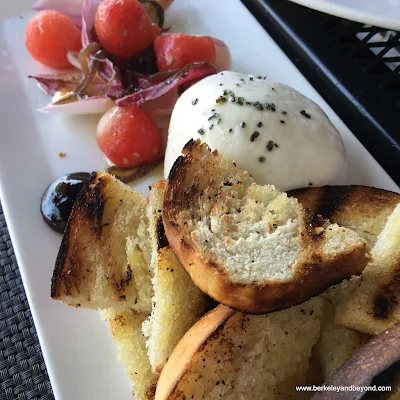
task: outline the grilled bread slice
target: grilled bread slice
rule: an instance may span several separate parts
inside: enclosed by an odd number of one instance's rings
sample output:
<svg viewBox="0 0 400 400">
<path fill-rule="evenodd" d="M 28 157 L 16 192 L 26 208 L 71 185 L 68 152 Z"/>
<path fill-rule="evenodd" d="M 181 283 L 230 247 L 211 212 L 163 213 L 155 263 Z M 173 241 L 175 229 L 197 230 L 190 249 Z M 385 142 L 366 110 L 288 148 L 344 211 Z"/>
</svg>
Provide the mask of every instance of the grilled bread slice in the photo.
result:
<svg viewBox="0 0 400 400">
<path fill-rule="evenodd" d="M 159 373 L 164 365 L 175 346 L 188 329 L 206 312 L 210 301 L 194 284 L 175 256 L 170 247 L 164 232 L 162 217 L 162 207 L 165 182 L 154 183 L 149 194 L 148 218 L 150 222 L 150 232 L 152 253 L 151 268 L 153 276 L 152 280 L 154 291 L 151 315 L 143 325 L 143 331 L 147 339 L 148 354 L 153 371 Z"/>
<path fill-rule="evenodd" d="M 359 234 L 367 243 L 370 250 L 375 243 L 379 234 L 383 229 L 389 216 L 400 201 L 400 193 L 396 193 L 386 190 L 363 186 L 350 185 L 348 186 L 328 186 L 313 188 L 307 188 L 299 189 L 288 192 L 289 196 L 296 197 L 303 206 L 313 213 L 328 219 L 332 222 L 351 229 Z"/>
<path fill-rule="evenodd" d="M 117 311 L 113 309 L 101 310 L 101 317 L 108 322 L 110 331 L 117 347 L 119 357 L 124 365 L 125 369 L 133 388 L 133 393 L 135 396 L 136 400 L 154 400 L 156 384 L 158 377 L 152 373 L 150 363 L 147 354 L 144 337 L 141 328 L 143 322 L 147 316 L 143 314 L 138 314 L 131 310 L 121 311 Z"/>
<path fill-rule="evenodd" d="M 183 150 L 184 155 L 178 158 L 170 172 L 164 198 L 163 219 L 166 234 L 173 250 L 197 286 L 204 292 L 216 300 L 232 308 L 251 313 L 264 313 L 285 308 L 301 303 L 322 292 L 329 286 L 353 275 L 361 273 L 366 264 L 365 242 L 355 232 L 330 223 L 322 218 L 306 211 L 295 198 L 288 197 L 273 186 L 257 186 L 250 175 L 226 157 L 216 151 L 212 152 L 205 143 L 190 141 Z"/>
<path fill-rule="evenodd" d="M 361 276 L 360 283 L 340 304 L 337 308 L 335 318 L 336 322 L 349 328 L 370 334 L 377 334 L 400 322 L 400 203 L 387 220 L 387 224 L 380 234 L 372 251 L 372 261 L 368 265 Z"/>
<path fill-rule="evenodd" d="M 144 197 L 108 174 L 94 171 L 86 188 L 81 191 L 75 204 L 64 234 L 57 258 L 52 280 L 51 297 L 73 306 L 96 309 L 115 308 L 132 308 L 139 312 L 147 313 L 151 312 L 151 298 L 153 293 L 149 268 L 150 254 L 148 243 L 146 212 L 146 201 Z"/>
<path fill-rule="evenodd" d="M 334 320 L 335 310 L 338 304 L 358 285 L 360 277 L 352 277 L 352 279 L 331 287 L 320 296 L 324 301 L 324 318 L 321 327 L 321 334 L 313 350 L 313 355 L 318 361 L 318 365 L 322 373 L 322 381 L 329 379 L 332 374 L 357 350 L 367 343 L 371 338 L 371 336 L 352 330 L 337 324 Z"/>
<path fill-rule="evenodd" d="M 312 349 L 318 337 L 322 315 L 323 301 L 319 298 L 314 298 L 300 305 L 278 312 L 260 316 L 241 314 L 221 304 L 207 314 L 189 330 L 174 350 L 161 374 L 157 385 L 156 400 L 177 399 L 206 399 L 210 400 L 225 399 L 301 399 L 301 393 L 296 393 L 295 385 L 305 384 L 308 370 L 308 364 Z"/>
</svg>

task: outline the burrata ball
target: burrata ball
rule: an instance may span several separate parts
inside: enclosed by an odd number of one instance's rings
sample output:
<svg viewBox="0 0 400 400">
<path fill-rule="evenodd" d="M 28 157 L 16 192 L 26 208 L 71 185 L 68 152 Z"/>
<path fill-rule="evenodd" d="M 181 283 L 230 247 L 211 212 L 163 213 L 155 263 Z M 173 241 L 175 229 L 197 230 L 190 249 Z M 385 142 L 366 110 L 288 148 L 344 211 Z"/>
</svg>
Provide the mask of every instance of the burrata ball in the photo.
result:
<svg viewBox="0 0 400 400">
<path fill-rule="evenodd" d="M 171 117 L 165 160 L 165 177 L 167 178 L 172 165 L 189 139 L 199 139 L 209 145 L 212 150 L 218 150 L 231 158 L 242 168 L 248 171 L 258 184 L 272 184 L 284 191 L 307 186 L 318 186 L 342 183 L 346 170 L 346 160 L 344 144 L 339 133 L 319 106 L 311 100 L 292 88 L 283 84 L 231 71 L 225 71 L 201 80 L 185 91 L 177 101 Z"/>
</svg>

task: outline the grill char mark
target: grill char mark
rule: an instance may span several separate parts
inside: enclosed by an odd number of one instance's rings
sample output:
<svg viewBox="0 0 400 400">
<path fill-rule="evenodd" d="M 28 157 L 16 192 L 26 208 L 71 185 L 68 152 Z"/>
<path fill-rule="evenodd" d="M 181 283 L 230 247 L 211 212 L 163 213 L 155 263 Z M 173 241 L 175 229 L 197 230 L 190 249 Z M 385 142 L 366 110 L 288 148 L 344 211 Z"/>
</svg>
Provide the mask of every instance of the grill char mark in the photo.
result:
<svg viewBox="0 0 400 400">
<path fill-rule="evenodd" d="M 324 218 L 329 219 L 344 206 L 350 197 L 352 193 L 356 190 L 356 186 L 351 185 L 349 186 L 326 186 L 322 188 L 322 192 L 315 210 L 314 209 L 314 213 L 320 215 Z"/>
</svg>

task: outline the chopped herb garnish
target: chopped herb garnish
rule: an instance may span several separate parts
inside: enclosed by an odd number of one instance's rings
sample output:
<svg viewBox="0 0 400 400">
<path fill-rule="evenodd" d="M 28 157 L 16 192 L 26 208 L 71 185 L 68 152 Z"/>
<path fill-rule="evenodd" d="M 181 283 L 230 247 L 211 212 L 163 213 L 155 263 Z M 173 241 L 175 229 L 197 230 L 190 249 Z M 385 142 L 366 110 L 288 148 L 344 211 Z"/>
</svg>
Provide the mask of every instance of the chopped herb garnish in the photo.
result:
<svg viewBox="0 0 400 400">
<path fill-rule="evenodd" d="M 268 151 L 272 151 L 274 147 L 274 143 L 271 139 L 270 142 L 269 140 L 266 146 L 266 148 Z"/>
<path fill-rule="evenodd" d="M 311 117 L 310 114 L 308 114 L 305 110 L 301 110 L 300 113 L 302 115 L 308 119 L 312 118 Z"/>
<path fill-rule="evenodd" d="M 220 96 L 220 97 L 216 99 L 216 102 L 217 104 L 224 103 L 227 101 L 226 97 Z"/>
<path fill-rule="evenodd" d="M 260 133 L 256 131 L 251 135 L 250 140 L 252 142 L 254 142 L 257 137 L 258 137 Z"/>
</svg>

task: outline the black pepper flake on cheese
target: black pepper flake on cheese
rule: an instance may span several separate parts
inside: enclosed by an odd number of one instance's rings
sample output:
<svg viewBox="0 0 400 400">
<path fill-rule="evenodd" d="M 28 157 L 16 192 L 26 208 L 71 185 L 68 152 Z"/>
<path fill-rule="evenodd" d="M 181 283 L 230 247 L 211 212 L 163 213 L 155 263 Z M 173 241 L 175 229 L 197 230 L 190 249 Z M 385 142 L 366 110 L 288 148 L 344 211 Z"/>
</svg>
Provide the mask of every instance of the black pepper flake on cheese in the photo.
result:
<svg viewBox="0 0 400 400">
<path fill-rule="evenodd" d="M 241 83 L 242 82 L 245 82 L 245 79 L 244 78 L 240 78 Z"/>
<path fill-rule="evenodd" d="M 243 101 L 241 101 L 239 100 L 235 103 L 239 105 L 243 105 L 244 104 Z"/>
<path fill-rule="evenodd" d="M 218 84 L 219 88 L 220 87 L 224 85 L 221 83 Z"/>
<path fill-rule="evenodd" d="M 204 130 L 200 128 L 199 130 L 198 128 L 198 132 L 200 135 L 204 135 Z"/>
<path fill-rule="evenodd" d="M 262 126 L 262 122 L 260 120 L 257 124 L 257 127 L 261 128 L 260 127 Z"/>
<path fill-rule="evenodd" d="M 227 101 L 226 97 L 220 96 L 220 97 L 216 99 L 216 102 L 217 104 L 224 103 Z"/>
<path fill-rule="evenodd" d="M 230 133 L 234 130 L 232 128 L 229 128 L 229 133 Z"/>
<path fill-rule="evenodd" d="M 272 151 L 274 147 L 275 143 L 272 140 L 268 141 L 268 142 L 266 146 L 266 148 L 268 151 Z"/>
<path fill-rule="evenodd" d="M 285 124 L 285 121 L 284 120 L 280 120 L 281 125 L 282 124 Z"/>
<path fill-rule="evenodd" d="M 199 101 L 198 98 L 196 98 L 192 100 L 192 105 L 196 105 L 198 102 Z"/>
<path fill-rule="evenodd" d="M 287 112 L 286 111 L 282 111 L 282 115 L 287 115 Z"/>
<path fill-rule="evenodd" d="M 230 95 L 228 99 L 229 102 L 232 103 L 236 101 L 235 97 L 232 95 Z"/>
<path fill-rule="evenodd" d="M 257 79 L 262 79 L 262 78 L 261 74 L 260 76 L 257 76 Z"/>
<path fill-rule="evenodd" d="M 224 75 L 223 71 L 222 73 L 221 71 L 220 75 Z"/>
<path fill-rule="evenodd" d="M 266 80 L 267 78 L 267 76 L 264 76 L 263 79 Z"/>
<path fill-rule="evenodd" d="M 275 91 L 275 89 L 276 88 L 272 87 L 272 90 Z"/>
<path fill-rule="evenodd" d="M 253 77 L 249 77 L 249 80 L 252 81 L 255 79 Z"/>
<path fill-rule="evenodd" d="M 208 121 L 212 121 L 210 120 L 215 119 L 219 117 L 219 114 L 214 112 L 209 118 L 208 116 Z"/>
<path fill-rule="evenodd" d="M 235 84 L 236 87 L 240 87 L 240 84 L 238 83 Z"/>
<path fill-rule="evenodd" d="M 220 124 L 222 120 L 223 119 L 219 118 L 217 120 L 217 124 Z"/>
<path fill-rule="evenodd" d="M 266 109 L 274 112 L 276 111 L 276 107 L 274 103 L 265 103 L 265 107 Z"/>
<path fill-rule="evenodd" d="M 259 111 L 263 111 L 264 109 L 264 108 L 261 103 L 255 103 L 254 105 Z"/>
<path fill-rule="evenodd" d="M 210 124 L 209 129 L 210 130 L 212 130 L 214 126 L 214 124 Z"/>
<path fill-rule="evenodd" d="M 261 163 L 265 162 L 265 157 L 262 156 L 258 158 L 258 161 Z"/>
<path fill-rule="evenodd" d="M 313 186 L 313 183 L 311 182 L 309 182 L 309 186 Z"/>
<path fill-rule="evenodd" d="M 240 125 L 241 128 L 245 128 L 246 124 L 245 122 L 241 122 Z"/>
<path fill-rule="evenodd" d="M 228 95 L 228 91 L 226 90 L 224 90 L 223 93 L 224 96 L 227 96 Z"/>
<path fill-rule="evenodd" d="M 308 119 L 312 118 L 311 117 L 310 114 L 308 114 L 305 110 L 301 110 L 300 113 L 302 115 Z"/>
<path fill-rule="evenodd" d="M 215 112 L 215 111 L 214 107 L 212 110 L 211 108 L 211 112 Z"/>
<path fill-rule="evenodd" d="M 258 137 L 260 133 L 256 131 L 251 135 L 250 140 L 252 142 L 254 142 L 257 137 Z"/>
</svg>

